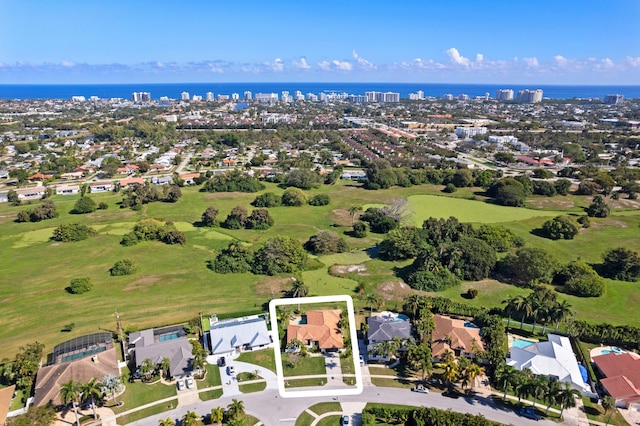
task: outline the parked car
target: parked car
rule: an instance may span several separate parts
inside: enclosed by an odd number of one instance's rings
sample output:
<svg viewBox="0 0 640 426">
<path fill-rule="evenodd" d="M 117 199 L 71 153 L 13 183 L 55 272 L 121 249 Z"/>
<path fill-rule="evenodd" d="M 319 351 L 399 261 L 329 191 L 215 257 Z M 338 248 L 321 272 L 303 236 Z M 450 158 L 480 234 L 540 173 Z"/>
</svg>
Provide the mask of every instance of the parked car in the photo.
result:
<svg viewBox="0 0 640 426">
<path fill-rule="evenodd" d="M 231 365 L 227 367 L 227 371 L 228 375 L 233 375 L 235 374 L 235 370 L 234 366 L 231 366 Z"/>
<path fill-rule="evenodd" d="M 429 393 L 429 389 L 422 385 L 417 385 L 410 389 L 413 390 L 411 391 L 422 393 Z"/>
<path fill-rule="evenodd" d="M 341 425 L 349 425 L 349 416 L 345 415 L 342 418 Z"/>
<path fill-rule="evenodd" d="M 364 359 L 362 355 L 359 355 L 359 358 L 360 366 L 364 366 L 365 364 L 365 363 Z"/>
<path fill-rule="evenodd" d="M 194 381 L 192 377 L 188 377 L 186 380 L 186 386 L 188 389 L 192 389 L 195 385 Z"/>
<path fill-rule="evenodd" d="M 180 392 L 181 391 L 185 389 L 185 384 L 183 380 L 178 380 L 177 383 L 177 388 Z"/>
<path fill-rule="evenodd" d="M 532 408 L 527 408 L 521 407 L 523 408 L 520 408 L 519 414 L 524 417 L 538 421 L 542 418 L 540 416 L 534 412 L 536 411 Z"/>
<path fill-rule="evenodd" d="M 221 367 L 225 367 L 226 365 L 226 361 L 225 357 L 220 357 L 218 360 L 218 365 Z"/>
</svg>

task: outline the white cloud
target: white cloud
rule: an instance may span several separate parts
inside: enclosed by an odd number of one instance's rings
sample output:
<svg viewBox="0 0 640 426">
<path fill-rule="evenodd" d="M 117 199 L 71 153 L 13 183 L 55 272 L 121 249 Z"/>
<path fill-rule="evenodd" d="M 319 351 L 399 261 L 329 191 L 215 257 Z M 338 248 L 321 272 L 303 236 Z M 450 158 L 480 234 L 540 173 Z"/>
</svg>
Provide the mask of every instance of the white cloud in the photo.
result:
<svg viewBox="0 0 640 426">
<path fill-rule="evenodd" d="M 351 63 L 347 61 L 340 61 L 335 59 L 330 62 L 324 61 L 318 63 L 319 68 L 325 71 L 337 70 L 346 71 L 351 71 L 353 67 Z"/>
<path fill-rule="evenodd" d="M 284 70 L 284 64 L 281 58 L 276 58 L 273 63 L 272 65 L 272 69 L 275 71 L 280 72 Z"/>
<path fill-rule="evenodd" d="M 358 55 L 358 53 L 354 50 L 353 49 L 352 54 L 353 58 L 355 59 L 357 63 L 361 68 L 370 69 L 377 69 L 376 65 Z"/>
<path fill-rule="evenodd" d="M 305 57 L 301 57 L 298 61 L 294 60 L 293 63 L 294 67 L 298 69 L 309 70 L 311 67 L 307 62 Z"/>
<path fill-rule="evenodd" d="M 76 65 L 74 62 L 63 60 L 62 62 L 61 60 L 61 65 L 68 68 L 73 67 Z"/>
<path fill-rule="evenodd" d="M 459 51 L 455 48 L 451 48 L 446 51 L 446 52 L 451 62 L 457 65 L 462 65 L 460 66 L 468 67 L 470 64 L 470 60 L 460 55 Z"/>
<path fill-rule="evenodd" d="M 606 58 L 602 60 L 602 66 L 607 69 L 614 68 L 615 66 L 614 62 L 610 59 L 608 58 Z"/>
<path fill-rule="evenodd" d="M 626 59 L 628 64 L 633 67 L 640 67 L 640 57 L 636 57 L 636 58 L 629 56 L 628 55 Z"/>
<path fill-rule="evenodd" d="M 326 61 L 321 61 L 323 62 L 318 63 L 318 65 L 321 69 L 325 71 L 329 71 L 331 67 L 330 68 L 330 63 Z"/>
<path fill-rule="evenodd" d="M 535 57 L 523 57 L 523 60 L 528 67 L 533 68 L 538 68 L 539 66 L 539 62 L 537 58 Z"/>
<path fill-rule="evenodd" d="M 477 63 L 481 63 L 484 59 L 484 55 L 479 53 L 479 54 L 476 55 L 476 61 Z"/>
<path fill-rule="evenodd" d="M 561 67 L 565 67 L 569 65 L 569 60 L 561 55 L 556 55 L 554 58 L 554 60 L 557 66 Z"/>
</svg>

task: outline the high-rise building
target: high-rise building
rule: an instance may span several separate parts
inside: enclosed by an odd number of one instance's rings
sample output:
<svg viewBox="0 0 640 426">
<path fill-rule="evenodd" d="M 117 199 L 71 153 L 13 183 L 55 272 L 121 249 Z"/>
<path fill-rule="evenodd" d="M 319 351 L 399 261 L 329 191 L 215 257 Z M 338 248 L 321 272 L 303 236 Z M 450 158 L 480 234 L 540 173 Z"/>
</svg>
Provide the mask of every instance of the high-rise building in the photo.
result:
<svg viewBox="0 0 640 426">
<path fill-rule="evenodd" d="M 190 99 L 190 95 L 187 91 L 181 93 L 181 100 L 186 101 L 188 101 Z"/>
<path fill-rule="evenodd" d="M 521 102 L 532 103 L 537 103 L 542 101 L 543 93 L 544 92 L 540 89 L 533 90 L 526 89 L 518 91 L 517 97 L 517 101 Z"/>
<path fill-rule="evenodd" d="M 206 101 L 210 102 L 215 100 L 214 93 L 212 92 L 207 92 L 206 95 Z"/>
<path fill-rule="evenodd" d="M 239 99 L 239 94 L 237 93 L 232 93 L 231 98 L 234 101 L 238 101 Z"/>
<path fill-rule="evenodd" d="M 245 91 L 244 94 L 244 99 L 247 100 L 252 100 L 252 92 L 250 91 Z"/>
<path fill-rule="evenodd" d="M 133 92 L 132 96 L 132 100 L 135 102 L 148 102 L 151 100 L 151 96 L 149 92 Z"/>
<path fill-rule="evenodd" d="M 463 101 L 468 101 L 469 99 L 469 95 L 467 94 L 462 94 L 458 95 L 457 99 Z"/>
<path fill-rule="evenodd" d="M 624 98 L 624 96 L 620 94 L 609 94 L 604 97 L 604 103 L 606 104 L 613 105 L 617 105 L 622 103 Z"/>
<path fill-rule="evenodd" d="M 496 93 L 496 99 L 499 101 L 504 101 L 513 100 L 514 94 L 513 90 L 511 89 L 498 89 Z"/>
<path fill-rule="evenodd" d="M 199 102 L 203 99 L 201 95 L 193 95 L 192 100 L 195 101 Z"/>
<path fill-rule="evenodd" d="M 455 97 L 451 94 L 445 94 L 443 97 L 444 100 L 447 101 L 452 101 L 454 98 Z"/>
</svg>

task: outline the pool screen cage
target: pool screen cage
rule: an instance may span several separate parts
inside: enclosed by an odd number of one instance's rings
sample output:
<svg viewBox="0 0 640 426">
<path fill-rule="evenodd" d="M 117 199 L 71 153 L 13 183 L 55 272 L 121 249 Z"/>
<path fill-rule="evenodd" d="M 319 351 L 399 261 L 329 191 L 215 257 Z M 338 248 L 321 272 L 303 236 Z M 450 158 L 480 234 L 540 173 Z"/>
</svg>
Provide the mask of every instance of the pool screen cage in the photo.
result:
<svg viewBox="0 0 640 426">
<path fill-rule="evenodd" d="M 109 348 L 112 346 L 113 342 L 111 333 L 107 332 L 101 332 L 82 336 L 64 342 L 55 346 L 52 355 L 52 359 L 54 363 L 59 361 L 64 356 L 75 353 L 100 347 Z"/>
</svg>

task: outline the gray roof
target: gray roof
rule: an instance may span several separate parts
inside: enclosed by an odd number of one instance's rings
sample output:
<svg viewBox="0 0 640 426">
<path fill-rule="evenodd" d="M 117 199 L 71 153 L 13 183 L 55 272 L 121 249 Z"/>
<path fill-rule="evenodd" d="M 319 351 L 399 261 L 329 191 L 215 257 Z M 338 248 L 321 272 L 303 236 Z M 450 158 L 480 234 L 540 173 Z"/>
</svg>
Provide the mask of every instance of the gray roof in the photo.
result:
<svg viewBox="0 0 640 426">
<path fill-rule="evenodd" d="M 374 341 L 378 342 L 383 341 L 389 341 L 396 337 L 403 339 L 409 339 L 411 336 L 411 324 L 407 321 L 395 320 L 380 316 L 372 316 L 367 319 L 368 328 L 367 337 L 369 341 Z"/>
<path fill-rule="evenodd" d="M 129 337 L 129 345 L 134 347 L 133 350 L 135 357 L 136 366 L 139 367 L 146 358 L 150 359 L 155 364 L 160 364 L 164 358 L 170 358 L 170 376 L 179 376 L 185 374 L 189 371 L 189 361 L 192 357 L 192 347 L 187 336 L 181 336 L 177 338 L 163 341 L 156 341 L 153 329 L 145 330 L 131 333 Z"/>
<path fill-rule="evenodd" d="M 271 343 L 271 339 L 267 327 L 265 319 L 260 317 L 249 317 L 217 322 L 211 325 L 210 332 L 211 350 L 212 354 L 218 354 L 230 352 L 234 350 L 238 347 L 243 348 L 250 348 L 267 345 Z"/>
</svg>

